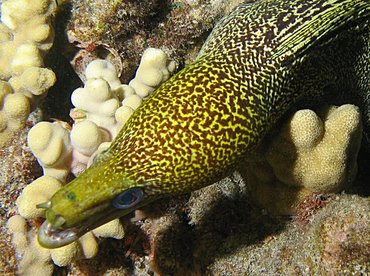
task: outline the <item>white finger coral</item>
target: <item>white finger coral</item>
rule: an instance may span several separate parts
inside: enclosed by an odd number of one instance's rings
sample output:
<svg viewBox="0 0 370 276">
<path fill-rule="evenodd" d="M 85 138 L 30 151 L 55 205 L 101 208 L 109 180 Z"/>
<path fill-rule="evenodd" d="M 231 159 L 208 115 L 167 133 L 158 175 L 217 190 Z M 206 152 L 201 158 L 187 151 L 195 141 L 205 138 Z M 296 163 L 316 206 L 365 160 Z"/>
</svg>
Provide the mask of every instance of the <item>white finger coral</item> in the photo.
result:
<svg viewBox="0 0 370 276">
<path fill-rule="evenodd" d="M 21 75 L 12 77 L 9 82 L 16 93 L 17 92 L 22 93 L 31 99 L 35 96 L 45 95 L 46 91 L 55 83 L 56 79 L 54 72 L 46 68 L 34 67 L 28 67 Z"/>
<path fill-rule="evenodd" d="M 42 167 L 44 175 L 52 176 L 64 182 L 70 171 L 72 148 L 69 135 L 70 135 L 69 130 L 59 122 L 52 123 L 46 122 L 41 122 L 37 124 L 29 131 L 27 139 L 28 144 L 33 153 Z"/>
<path fill-rule="evenodd" d="M 11 140 L 15 132 L 21 129 L 24 125 L 26 121 L 30 111 L 30 104 L 27 98 L 23 94 L 19 93 L 14 93 L 10 85 L 6 82 L 0 80 L 0 148 L 4 145 Z"/>
<path fill-rule="evenodd" d="M 9 0 L 3 2 L 1 6 L 0 41 L 0 78 L 5 82 L 9 82 L 13 93 L 9 93 L 8 89 L 3 86 L 0 87 L 0 94 L 9 94 L 9 98 L 13 99 L 18 112 L 8 112 L 7 116 L 0 114 L 0 148 L 9 143 L 16 132 L 23 128 L 28 115 L 31 110 L 37 103 L 38 98 L 45 94 L 50 87 L 56 82 L 55 74 L 49 69 L 43 68 L 43 55 L 51 48 L 54 34 L 51 25 L 51 18 L 55 12 L 56 6 L 55 1 L 51 0 Z M 0 104 L 0 113 L 6 113 L 5 107 Z M 16 127 L 14 124 L 15 120 L 17 123 Z M 6 128 L 2 127 L 6 124 Z"/>
<path fill-rule="evenodd" d="M 95 124 L 95 126 L 90 123 L 85 123 L 78 131 L 73 129 L 79 125 L 72 127 L 74 150 L 74 159 L 81 163 L 74 162 L 76 168 L 71 171 L 77 176 L 86 166 L 88 158 L 91 154 L 92 149 L 96 149 L 98 145 L 93 139 L 102 139 L 101 142 L 107 141 L 111 141 L 119 131 L 123 125 L 141 104 L 143 100 L 143 96 L 146 96 L 167 79 L 175 67 L 175 63 L 169 60 L 168 56 L 160 49 L 148 48 L 144 53 L 135 78 L 128 85 L 120 83 L 116 70 L 112 64 L 104 60 L 95 60 L 88 64 L 85 71 L 86 77 L 85 87 L 76 89 L 72 94 L 71 100 L 75 107 L 70 114 L 76 123 L 88 120 Z M 88 144 L 87 138 L 80 129 L 86 132 L 95 133 L 90 139 L 89 154 L 79 145 L 78 139 Z M 97 132 L 104 136 L 104 138 L 98 137 Z M 110 133 L 110 137 L 107 137 L 106 132 Z M 99 127 L 99 131 L 95 127 Z M 138 84 L 133 86 L 131 84 Z"/>
<path fill-rule="evenodd" d="M 134 109 L 128 106 L 122 106 L 116 111 L 115 116 L 116 120 L 120 126 L 124 125 L 128 120 L 130 118 L 134 111 Z"/>
<path fill-rule="evenodd" d="M 110 141 L 111 137 L 109 133 L 105 129 L 101 128 L 96 124 L 89 120 L 84 120 L 74 124 L 70 134 L 70 138 L 73 149 L 72 157 L 73 159 L 70 170 L 76 176 L 82 173 L 86 168 L 90 158 L 98 149 L 103 142 Z"/>
<path fill-rule="evenodd" d="M 87 259 L 95 257 L 98 252 L 98 244 L 95 237 L 92 232 L 89 232 L 84 235 L 77 241 L 57 249 L 47 249 L 42 247 L 37 240 L 36 233 L 28 228 L 26 220 L 22 216 L 16 215 L 9 219 L 7 225 L 8 229 L 12 234 L 12 242 L 20 259 L 18 273 L 22 275 L 51 275 L 55 264 L 59 266 L 66 266 L 70 264 L 75 260 L 80 259 Z M 105 236 L 109 236 L 108 232 Z"/>
<path fill-rule="evenodd" d="M 176 69 L 176 63 L 168 59 L 168 57 L 162 50 L 154 48 L 147 48 L 143 54 L 139 67 L 137 71 L 134 79 L 130 81 L 129 85 L 134 88 L 135 91 L 140 97 L 145 98 L 151 93 L 163 82 L 168 79 L 172 72 Z"/>
<path fill-rule="evenodd" d="M 265 154 L 266 162 L 249 165 L 248 174 L 248 184 L 253 197 L 262 205 L 271 210 L 284 213 L 295 212 L 291 206 L 295 199 L 301 198 L 311 193 L 327 193 L 340 191 L 347 187 L 354 179 L 357 172 L 357 156 L 360 146 L 362 135 L 362 128 L 359 109 L 355 106 L 347 104 L 339 107 L 332 106 L 321 110 L 317 113 L 308 109 L 297 111 L 285 125 L 276 137 L 274 137 L 269 145 Z"/>
<path fill-rule="evenodd" d="M 36 124 L 30 131 L 28 135 L 28 143 L 32 151 L 43 168 L 44 175 L 27 186 L 19 197 L 16 203 L 22 219 L 34 219 L 44 216 L 45 209 L 37 209 L 36 205 L 50 200 L 53 194 L 66 182 L 67 176 L 71 173 L 77 176 L 81 173 L 93 162 L 94 158 L 107 148 L 114 137 L 121 127 L 141 104 L 143 100 L 142 95 L 146 96 L 166 79 L 174 68 L 174 64 L 170 62 L 162 50 L 150 49 L 148 54 L 144 55 L 137 76 L 146 85 L 142 91 L 136 90 L 129 85 L 121 84 L 116 71 L 112 64 L 103 60 L 95 60 L 86 67 L 86 82 L 84 87 L 76 89 L 72 94 L 72 102 L 76 108 L 71 111 L 70 115 L 75 122 L 71 128 L 67 123 L 59 121 L 53 123 L 43 122 Z M 119 239 L 124 238 L 124 229 L 118 218 L 87 233 L 77 241 L 61 248 L 48 250 L 41 248 L 35 237 L 35 233 L 27 230 L 25 225 L 22 229 L 9 228 L 13 235 L 13 242 L 22 259 L 20 263 L 20 271 L 26 274 L 40 273 L 45 276 L 52 272 L 51 263 L 61 266 L 65 266 L 77 259 L 94 257 L 98 251 L 97 238 L 105 238 L 109 237 Z M 29 67 L 23 74 L 12 78 L 11 83 L 24 98 L 43 94 L 44 88 L 48 86 L 49 77 L 42 77 L 49 73 L 38 67 Z M 12 87 L 6 82 L 4 85 L 9 93 L 13 93 Z M 39 86 L 35 85 L 35 78 L 29 77 L 37 73 Z M 148 70 L 146 75 L 144 68 Z M 154 72 L 156 77 L 153 79 Z"/>
<path fill-rule="evenodd" d="M 74 91 L 72 95 L 72 103 L 76 107 L 72 112 L 72 118 L 78 120 L 89 119 L 101 127 L 107 129 L 114 137 L 136 108 L 141 104 L 142 100 L 155 90 L 161 83 L 168 79 L 170 75 L 174 70 L 176 66 L 161 49 L 149 48 L 143 53 L 142 58 L 134 79 L 130 81 L 129 85 L 121 84 L 114 66 L 110 63 L 104 60 L 95 60 L 88 64 L 85 71 L 86 79 L 85 86 Z"/>
<path fill-rule="evenodd" d="M 120 104 L 118 99 L 113 93 L 108 82 L 100 77 L 96 79 L 88 79 L 85 84 L 84 88 L 79 88 L 74 91 L 71 98 L 73 105 L 79 110 L 83 112 L 86 116 L 86 118 L 90 120 L 99 126 L 108 129 L 106 130 L 112 129 L 116 122 L 115 119 L 115 113 L 118 108 Z"/>
<path fill-rule="evenodd" d="M 18 275 L 51 275 L 53 271 L 54 266 L 50 258 L 50 250 L 43 248 L 39 245 L 37 240 L 35 234 L 30 233 L 28 229 L 26 220 L 22 216 L 16 215 L 9 219 L 7 224 L 8 230 L 12 235 L 12 242 L 16 251 L 17 256 L 21 259 L 18 264 Z"/>
<path fill-rule="evenodd" d="M 114 66 L 109 62 L 105 60 L 98 59 L 93 61 L 89 63 L 85 70 L 85 75 L 87 80 L 92 79 L 103 79 L 107 82 L 108 82 L 111 89 L 114 90 L 118 88 L 121 84 L 120 80 L 119 80 L 117 72 Z"/>
<path fill-rule="evenodd" d="M 43 175 L 45 176 L 40 177 L 27 186 L 23 189 L 22 193 L 18 198 L 16 202 L 18 209 L 19 213 L 23 218 L 30 219 L 34 219 L 38 217 L 42 217 L 44 214 L 44 209 L 36 208 L 37 205 L 46 202 L 51 198 L 54 193 L 62 187 L 62 183 L 54 177 Z"/>
</svg>

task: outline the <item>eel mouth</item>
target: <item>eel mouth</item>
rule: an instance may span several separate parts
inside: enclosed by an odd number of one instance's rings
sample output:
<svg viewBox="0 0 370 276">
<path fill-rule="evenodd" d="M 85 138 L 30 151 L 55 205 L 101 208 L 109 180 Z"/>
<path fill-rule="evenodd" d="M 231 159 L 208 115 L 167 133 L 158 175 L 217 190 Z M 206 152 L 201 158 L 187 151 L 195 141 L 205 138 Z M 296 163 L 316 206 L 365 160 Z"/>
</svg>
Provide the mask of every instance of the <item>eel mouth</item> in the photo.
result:
<svg viewBox="0 0 370 276">
<path fill-rule="evenodd" d="M 106 202 L 93 209 L 88 209 L 85 213 L 79 214 L 85 219 L 81 219 L 78 223 L 71 224 L 67 224 L 65 219 L 62 214 L 55 214 L 52 208 L 51 202 L 47 202 L 37 205 L 38 208 L 46 209 L 46 219 L 40 227 L 37 236 L 39 244 L 43 247 L 51 249 L 61 247 L 69 244 L 77 240 L 86 233 L 92 230 L 117 218 L 124 216 L 129 219 L 133 216 L 136 209 L 149 203 L 156 199 L 156 197 L 148 198 L 144 201 L 140 201 L 144 195 L 140 189 L 138 198 L 136 193 L 127 197 L 118 197 L 119 203 L 114 203 L 118 206 L 111 205 L 110 201 Z M 124 204 L 120 201 L 129 199 L 131 204 Z M 128 191 L 139 191 L 132 189 Z M 48 218 L 48 213 L 52 215 Z M 135 204 L 132 204 L 132 199 Z"/>
<path fill-rule="evenodd" d="M 67 228 L 64 226 L 65 220 L 62 216 L 58 215 L 52 224 L 46 219 L 39 228 L 37 236 L 39 244 L 44 247 L 49 249 L 58 248 L 69 244 L 79 239 L 83 235 L 88 232 L 112 220 L 121 216 L 120 212 L 115 211 L 111 212 L 106 210 L 96 215 L 78 226 L 70 227 Z"/>
<path fill-rule="evenodd" d="M 43 247 L 52 249 L 64 246 L 69 244 L 75 241 L 79 238 L 81 231 L 82 230 L 76 227 L 74 228 L 69 228 L 64 230 L 56 228 L 46 220 L 45 220 L 39 229 L 37 237 L 39 242 Z"/>
</svg>

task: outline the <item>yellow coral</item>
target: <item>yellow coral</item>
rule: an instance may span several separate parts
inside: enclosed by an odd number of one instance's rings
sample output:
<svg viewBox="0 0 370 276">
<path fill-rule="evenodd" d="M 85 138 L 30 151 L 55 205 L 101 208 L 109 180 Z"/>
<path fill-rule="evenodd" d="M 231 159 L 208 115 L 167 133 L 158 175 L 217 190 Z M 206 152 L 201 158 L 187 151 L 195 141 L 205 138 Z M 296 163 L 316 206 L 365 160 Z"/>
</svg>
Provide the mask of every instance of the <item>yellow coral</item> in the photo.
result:
<svg viewBox="0 0 370 276">
<path fill-rule="evenodd" d="M 0 80 L 0 148 L 2 147 L 11 140 L 15 132 L 20 130 L 24 125 L 27 119 L 28 115 L 30 111 L 30 104 L 27 98 L 23 94 L 19 93 L 13 93 L 11 86 L 6 82 Z"/>
<path fill-rule="evenodd" d="M 27 99 L 23 94 L 17 93 L 14 93 L 7 95 L 4 100 L 3 106 L 3 110 L 2 110 L 6 115 L 8 118 L 8 124 L 12 129 L 17 130 L 24 124 L 26 120 L 30 110 L 29 103 Z"/>
<path fill-rule="evenodd" d="M 108 237 L 119 239 L 123 238 L 124 234 L 124 230 L 118 219 L 110 222 L 103 226 L 96 229 L 96 233 L 89 232 L 81 237 L 77 241 L 63 247 L 49 250 L 41 247 L 33 231 L 28 229 L 25 218 L 36 218 L 44 215 L 44 209 L 35 208 L 37 204 L 50 200 L 51 196 L 61 187 L 61 183 L 53 177 L 46 176 L 42 176 L 26 187 L 16 202 L 20 215 L 15 215 L 8 220 L 7 227 L 12 236 L 12 241 L 17 253 L 21 258 L 19 265 L 19 272 L 23 275 L 51 275 L 53 268 L 52 260 L 55 265 L 62 266 L 66 266 L 76 259 L 87 258 L 93 258 L 98 253 L 98 245 L 95 236 Z"/>
<path fill-rule="evenodd" d="M 96 124 L 89 120 L 84 120 L 80 122 L 75 124 L 74 124 L 70 134 L 71 142 L 74 148 L 81 153 L 85 155 L 89 158 L 98 148 L 101 143 L 108 140 L 109 135 L 97 126 Z"/>
<path fill-rule="evenodd" d="M 95 123 L 99 126 L 109 129 L 116 123 L 114 116 L 115 112 L 119 106 L 119 102 L 117 97 L 112 91 L 108 82 L 103 79 L 97 78 L 99 79 L 89 79 L 85 84 L 85 88 L 79 88 L 74 91 L 72 95 L 71 100 L 73 104 L 76 108 L 85 112 L 87 118 Z"/>
<path fill-rule="evenodd" d="M 12 241 L 19 255 L 24 253 L 25 252 L 27 243 L 28 243 L 27 238 L 25 234 L 27 231 L 27 224 L 24 218 L 19 215 L 15 215 L 10 218 L 7 222 L 7 227 L 9 231 L 9 232 L 13 234 L 13 238 Z"/>
<path fill-rule="evenodd" d="M 88 259 L 91 258 L 95 257 L 98 252 L 98 244 L 92 232 L 88 232 L 79 239 L 80 245 L 83 253 L 83 257 Z"/>
<path fill-rule="evenodd" d="M 44 248 L 40 246 L 37 240 L 36 236 L 33 235 L 29 242 L 27 247 L 18 265 L 18 273 L 21 275 L 27 275 L 31 276 L 38 275 L 51 275 L 53 271 L 54 266 L 50 259 L 50 250 Z"/>
<path fill-rule="evenodd" d="M 315 146 L 321 141 L 324 134 L 324 124 L 317 114 L 313 111 L 308 109 L 298 111 L 294 114 L 290 121 L 290 129 L 288 133 L 287 133 L 291 138 L 293 142 L 296 147 L 302 150 L 311 150 Z"/>
<path fill-rule="evenodd" d="M 290 127 L 285 127 L 281 133 L 280 138 L 274 139 L 266 155 L 267 160 L 273 168 L 275 174 L 279 180 L 289 185 L 298 186 L 303 186 L 315 192 L 338 192 L 350 183 L 356 174 L 357 170 L 356 158 L 360 146 L 362 130 L 359 109 L 353 105 L 345 105 L 338 107 L 331 107 L 321 112 L 324 114 L 323 123 L 319 117 L 312 116 L 312 111 L 303 110 L 296 113 L 289 122 Z"/>
<path fill-rule="evenodd" d="M 40 51 L 36 46 L 36 45 L 30 43 L 28 44 L 23 44 L 19 46 L 16 50 L 13 58 L 10 63 L 10 68 L 13 76 L 14 75 L 18 75 L 23 73 L 27 68 L 32 67 L 41 67 L 43 64 L 43 60 Z"/>
<path fill-rule="evenodd" d="M 19 76 L 12 77 L 9 81 L 11 85 L 15 92 L 19 92 L 25 95 L 30 98 L 33 96 L 38 96 L 42 95 L 52 86 L 53 86 L 56 80 L 56 76 L 52 70 L 46 68 L 34 67 L 29 67 Z"/>
<path fill-rule="evenodd" d="M 54 249 L 44 249 L 39 243 L 33 231 L 28 231 L 26 222 L 24 218 L 18 215 L 15 215 L 8 220 L 7 226 L 9 231 L 13 237 L 12 242 L 16 250 L 17 254 L 21 256 L 21 260 L 19 263 L 19 272 L 23 275 L 51 275 L 53 268 L 52 260 L 55 265 L 64 266 L 68 265 L 73 261 L 77 259 L 91 258 L 95 257 L 98 251 L 98 245 L 95 236 L 106 237 L 110 237 L 122 239 L 124 234 L 123 228 L 118 219 L 111 222 L 99 228 L 96 234 L 92 232 L 87 233 L 81 237 L 77 241 L 62 247 Z"/>
<path fill-rule="evenodd" d="M 71 263 L 73 260 L 77 258 L 79 251 L 79 247 L 77 241 L 62 247 L 50 250 L 51 252 L 51 257 L 54 263 L 59 266 L 65 266 Z"/>
<path fill-rule="evenodd" d="M 105 224 L 100 226 L 101 227 L 96 228 L 92 231 L 96 237 L 111 237 L 117 239 L 122 239 L 124 236 L 124 229 L 122 225 L 119 220 L 120 219 L 115 219 Z"/>
<path fill-rule="evenodd" d="M 8 0 L 3 3 L 1 7 L 2 20 L 9 28 L 14 29 L 18 28 L 22 24 L 32 18 L 38 16 L 49 15 L 55 7 L 55 4 L 53 0 L 40 0 L 36 1 L 32 0 Z"/>
<path fill-rule="evenodd" d="M 62 187 L 62 183 L 56 179 L 52 177 L 44 175 L 25 187 L 16 202 L 18 208 L 19 214 L 23 217 L 28 219 L 33 218 L 42 217 L 44 214 L 44 209 L 36 208 L 36 205 L 48 201 L 54 193 Z"/>
<path fill-rule="evenodd" d="M 19 273 L 22 275 L 51 275 L 54 267 L 52 261 L 59 266 L 66 266 L 76 259 L 87 258 L 93 258 L 98 253 L 98 244 L 92 232 L 89 232 L 84 235 L 77 241 L 63 247 L 49 250 L 41 247 L 33 231 L 29 231 L 25 220 L 22 216 L 16 215 L 8 220 L 7 226 L 8 230 L 12 235 L 12 242 L 18 255 L 22 257 L 19 263 Z"/>
<path fill-rule="evenodd" d="M 168 79 L 171 73 L 175 70 L 176 66 L 175 62 L 169 60 L 166 54 L 162 50 L 153 48 L 147 48 L 143 54 L 139 67 L 137 71 L 134 79 L 130 81 L 129 85 L 135 89 L 136 94 L 143 98 L 146 97 L 151 93 L 163 82 Z"/>
<path fill-rule="evenodd" d="M 18 255 L 22 257 L 18 265 L 18 274 L 23 275 L 51 275 L 53 271 L 53 265 L 50 259 L 50 250 L 40 247 L 34 233 L 28 233 L 27 226 L 25 219 L 19 215 L 15 215 L 9 219 L 7 225 L 9 231 L 13 235 L 12 242 Z"/>
<path fill-rule="evenodd" d="M 295 113 L 286 123 L 279 133 L 268 146 L 265 155 L 266 161 L 258 163 L 248 164 L 247 179 L 250 191 L 256 201 L 268 209 L 280 213 L 289 214 L 294 212 L 294 204 L 311 192 L 322 193 L 337 192 L 345 188 L 353 181 L 357 171 L 357 165 L 356 161 L 361 141 L 362 129 L 359 110 L 356 106 L 347 104 L 339 107 L 333 106 L 321 109 L 317 114 L 311 110 L 301 110 Z"/>
<path fill-rule="evenodd" d="M 244 171 L 247 184 L 247 188 L 254 202 L 258 205 L 268 210 L 270 213 L 280 215 L 290 215 L 294 214 L 299 203 L 307 196 L 312 193 L 307 189 L 303 187 L 297 187 L 289 185 L 278 180 L 274 174 L 271 166 L 265 161 L 263 162 L 254 162 L 247 165 L 245 172 Z"/>
<path fill-rule="evenodd" d="M 72 147 L 71 145 L 69 135 L 69 130 L 57 122 L 53 123 L 45 122 L 41 122 L 37 124 L 29 131 L 27 139 L 29 145 L 33 153 L 42 167 L 45 175 L 53 176 L 64 183 L 70 169 Z"/>
<path fill-rule="evenodd" d="M 87 259 L 95 257 L 98 252 L 98 244 L 92 232 L 89 232 L 84 235 L 80 237 L 78 241 L 62 247 L 50 250 L 50 255 L 54 263 L 59 266 L 67 266 L 73 261 L 77 259 Z"/>
<path fill-rule="evenodd" d="M 43 95 L 55 83 L 55 75 L 51 70 L 43 68 L 43 58 L 44 52 L 51 48 L 54 34 L 51 25 L 51 18 L 56 8 L 54 0 L 40 0 L 36 1 L 26 0 L 9 0 L 3 2 L 1 6 L 0 41 L 0 78 L 4 81 L 8 81 L 13 88 L 12 93 L 8 92 L 7 103 L 13 107 L 6 110 L 6 103 L 4 98 L 3 103 L 4 107 L 0 109 L 0 148 L 10 141 L 13 135 L 22 128 L 30 111 L 30 106 L 34 107 L 33 97 Z"/>
</svg>

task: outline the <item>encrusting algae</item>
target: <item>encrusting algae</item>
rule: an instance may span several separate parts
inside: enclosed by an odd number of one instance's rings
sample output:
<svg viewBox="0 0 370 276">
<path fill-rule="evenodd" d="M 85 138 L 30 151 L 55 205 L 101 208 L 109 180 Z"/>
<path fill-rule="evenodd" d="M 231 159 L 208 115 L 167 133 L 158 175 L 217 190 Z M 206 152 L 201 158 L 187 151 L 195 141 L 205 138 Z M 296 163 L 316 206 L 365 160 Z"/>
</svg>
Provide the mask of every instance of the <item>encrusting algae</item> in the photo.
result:
<svg viewBox="0 0 370 276">
<path fill-rule="evenodd" d="M 362 112 L 363 130 L 367 136 L 370 128 L 367 81 L 369 73 L 363 61 L 369 56 L 369 22 L 370 4 L 359 0 L 271 1 L 267 0 L 242 4 L 217 24 L 194 63 L 190 65 L 165 82 L 149 96 L 139 85 L 136 98 L 130 101 L 120 98 L 120 94 L 113 94 L 112 99 L 122 101 L 122 104 L 137 110 L 128 114 L 129 119 L 122 121 L 123 127 L 108 149 L 96 149 L 96 145 L 116 135 L 115 123 L 120 117 L 109 114 L 113 123 L 106 124 L 87 120 L 90 112 L 100 111 L 98 103 L 92 110 L 76 109 L 72 115 L 76 121 L 75 127 L 84 122 L 90 124 L 80 129 L 93 129 L 99 135 L 99 128 L 105 128 L 106 134 L 93 143 L 94 150 L 81 150 L 91 165 L 86 171 L 79 170 L 80 176 L 61 188 L 50 200 L 38 206 L 45 209 L 46 220 L 40 228 L 38 238 L 43 246 L 51 248 L 72 246 L 79 237 L 83 249 L 83 238 L 93 229 L 107 222 L 130 213 L 160 198 L 187 193 L 211 184 L 225 177 L 245 162 L 259 162 L 266 159 L 275 170 L 271 177 L 279 177 L 280 163 L 275 160 L 274 142 L 284 138 L 275 135 L 282 122 L 291 111 L 328 102 L 339 105 L 349 102 L 358 105 Z M 356 157 L 361 139 L 361 123 L 360 114 L 355 112 L 357 117 L 348 137 L 342 133 L 344 142 L 351 150 L 339 146 L 346 164 L 350 158 L 349 170 L 344 170 L 341 181 L 333 183 L 334 188 L 328 188 L 331 184 L 326 182 L 312 188 L 309 182 L 302 182 L 303 191 L 298 198 L 309 197 L 314 192 L 336 192 L 353 180 L 356 170 Z M 300 143 L 294 136 L 296 132 L 290 132 L 299 157 L 294 164 L 293 178 L 302 173 L 299 161 L 313 158 L 299 147 Z M 152 262 L 163 260 L 163 256 L 159 256 L 156 247 L 164 232 L 150 230 L 150 225 L 147 233 L 153 233 L 150 241 Z M 169 213 L 166 227 L 178 222 L 183 224 L 177 232 L 181 236 L 189 228 L 178 213 Z M 151 267 L 159 273 L 175 273 L 177 265 L 156 263 Z M 96 254 L 96 250 L 84 251 L 75 247 L 73 255 L 87 258 Z M 237 184 L 234 188 L 240 192 L 240 198 L 244 197 L 253 186 L 247 176 L 247 189 Z M 196 262 L 206 268 L 210 263 L 199 260 L 203 254 L 196 254 L 188 270 L 196 268 Z M 108 80 L 91 79 L 97 83 L 89 88 L 104 87 L 114 90 Z M 190 244 L 185 251 L 173 259 L 173 263 L 181 262 L 178 256 L 186 257 L 197 246 Z M 321 131 L 312 146 L 317 146 L 317 152 L 325 152 L 326 146 L 319 150 L 319 140 L 327 141 Z M 62 266 L 70 263 L 74 257 L 67 260 L 55 257 L 55 262 Z M 183 210 L 195 226 L 195 231 L 202 230 L 188 212 Z M 226 197 L 230 202 L 230 210 L 234 209 L 232 197 L 237 195 L 233 191 Z M 78 148 L 79 136 L 75 135 L 73 147 Z M 269 208 L 268 203 L 262 196 L 262 205 Z M 240 216 L 248 221 L 249 211 Z M 50 254 L 46 254 L 46 264 L 50 265 Z M 283 185 L 291 185 L 290 181 L 282 181 Z M 263 193 L 269 194 L 272 190 L 267 188 Z M 63 173 L 61 179 L 65 181 L 67 175 Z M 145 94 L 142 104 L 141 92 Z M 188 266 L 182 264 L 180 271 Z M 88 104 L 80 100 L 81 106 Z M 249 191 L 249 196 L 254 197 L 253 193 Z M 296 213 L 296 209 L 287 212 Z"/>
</svg>

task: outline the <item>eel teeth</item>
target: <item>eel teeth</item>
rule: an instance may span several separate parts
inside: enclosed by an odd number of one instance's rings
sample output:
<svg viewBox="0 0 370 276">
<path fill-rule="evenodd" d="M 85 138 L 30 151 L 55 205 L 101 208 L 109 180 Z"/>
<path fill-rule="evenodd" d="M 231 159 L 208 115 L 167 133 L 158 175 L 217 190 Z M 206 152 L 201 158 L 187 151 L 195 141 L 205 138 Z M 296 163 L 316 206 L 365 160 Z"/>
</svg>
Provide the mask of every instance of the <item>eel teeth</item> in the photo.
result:
<svg viewBox="0 0 370 276">
<path fill-rule="evenodd" d="M 61 227 L 66 221 L 62 216 L 58 215 L 56 218 L 55 223 L 54 222 L 53 227 L 57 229 Z"/>
<path fill-rule="evenodd" d="M 51 201 L 46 202 L 42 203 L 36 205 L 37 208 L 45 209 L 49 209 L 51 206 Z"/>
</svg>

